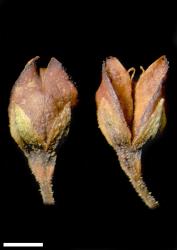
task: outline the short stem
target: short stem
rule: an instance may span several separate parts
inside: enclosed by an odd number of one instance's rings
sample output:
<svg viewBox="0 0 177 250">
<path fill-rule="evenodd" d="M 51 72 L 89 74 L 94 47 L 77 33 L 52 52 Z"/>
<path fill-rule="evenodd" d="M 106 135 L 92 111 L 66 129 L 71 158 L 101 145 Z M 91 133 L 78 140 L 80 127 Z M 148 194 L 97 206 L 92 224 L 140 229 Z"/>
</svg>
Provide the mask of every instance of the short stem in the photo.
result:
<svg viewBox="0 0 177 250">
<path fill-rule="evenodd" d="M 55 158 L 53 161 L 49 161 L 47 156 L 46 155 L 45 153 L 42 158 L 40 154 L 35 157 L 34 156 L 32 157 L 30 156 L 28 160 L 30 168 L 31 168 L 32 172 L 35 177 L 37 182 L 39 183 L 41 195 L 42 195 L 43 203 L 46 204 L 54 204 L 55 202 L 53 195 L 52 186 L 52 179 L 54 171 L 55 165 Z"/>
<path fill-rule="evenodd" d="M 43 203 L 46 204 L 53 204 L 55 203 L 53 195 L 52 186 L 50 182 L 42 182 L 40 183 L 39 183 L 41 195 L 42 195 Z"/>
<path fill-rule="evenodd" d="M 148 190 L 148 189 L 144 181 L 143 180 L 141 170 L 141 149 L 140 151 L 136 151 L 125 149 L 119 149 L 118 148 L 117 153 L 120 163 L 121 167 L 128 177 L 134 188 L 138 194 L 144 202 L 149 208 L 154 208 L 158 206 L 158 203 Z"/>
<path fill-rule="evenodd" d="M 152 208 L 156 208 L 159 204 L 157 200 L 156 202 L 156 200 L 151 194 L 151 192 L 149 192 L 147 187 L 144 181 L 143 180 L 141 176 L 139 179 L 136 179 L 130 178 L 130 182 L 131 182 L 134 188 L 138 194 L 144 202 L 148 207 L 154 209 Z"/>
</svg>

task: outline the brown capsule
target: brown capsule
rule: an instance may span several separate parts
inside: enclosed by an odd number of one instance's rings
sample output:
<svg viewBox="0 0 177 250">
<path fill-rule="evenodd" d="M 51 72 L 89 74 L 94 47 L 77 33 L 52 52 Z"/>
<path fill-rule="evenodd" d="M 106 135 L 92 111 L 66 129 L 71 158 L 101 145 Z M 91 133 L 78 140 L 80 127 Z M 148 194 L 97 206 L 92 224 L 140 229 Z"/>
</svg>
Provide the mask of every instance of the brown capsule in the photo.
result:
<svg viewBox="0 0 177 250">
<path fill-rule="evenodd" d="M 35 57 L 27 63 L 24 69 L 15 83 L 12 90 L 10 99 L 9 110 L 9 121 L 10 131 L 13 138 L 24 153 L 28 160 L 29 165 L 39 185 L 44 204 L 54 204 L 54 199 L 52 189 L 52 180 L 56 159 L 56 154 L 55 150 L 58 145 L 68 133 L 71 119 L 71 111 L 77 101 L 77 90 L 62 67 L 61 63 L 54 58 L 51 59 L 46 69 L 37 69 L 36 62 L 39 57 Z"/>
<path fill-rule="evenodd" d="M 148 140 L 153 138 L 156 134 L 164 128 L 166 120 L 165 116 L 164 99 L 162 90 L 162 86 L 168 70 L 168 62 L 165 56 L 162 56 L 148 67 L 147 70 L 143 71 L 140 77 L 136 83 L 133 82 L 133 76 L 129 76 L 130 70 L 128 72 L 119 61 L 119 60 L 113 57 L 107 59 L 103 65 L 102 74 L 102 81 L 96 93 L 97 117 L 99 126 L 108 143 L 113 147 L 117 154 L 122 168 L 129 178 L 133 186 L 148 207 L 152 208 L 156 207 L 158 203 L 148 190 L 142 178 L 141 167 L 141 157 L 142 147 Z"/>
</svg>

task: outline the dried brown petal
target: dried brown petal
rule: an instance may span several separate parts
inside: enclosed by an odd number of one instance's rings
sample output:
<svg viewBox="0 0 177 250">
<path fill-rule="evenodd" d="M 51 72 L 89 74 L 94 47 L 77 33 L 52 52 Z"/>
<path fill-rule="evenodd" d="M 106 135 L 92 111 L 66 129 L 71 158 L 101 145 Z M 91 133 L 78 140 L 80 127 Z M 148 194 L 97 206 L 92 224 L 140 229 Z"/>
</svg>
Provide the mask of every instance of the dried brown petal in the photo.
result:
<svg viewBox="0 0 177 250">
<path fill-rule="evenodd" d="M 131 124 L 133 116 L 133 106 L 132 91 L 131 80 L 128 72 L 127 71 L 120 62 L 119 60 L 114 57 L 110 57 L 112 58 L 107 59 L 105 65 L 105 69 L 107 73 L 111 83 L 118 98 L 122 109 L 126 120 L 129 126 Z"/>
<path fill-rule="evenodd" d="M 96 94 L 97 112 L 98 122 L 99 126 L 103 132 L 103 133 L 111 146 L 115 147 L 119 142 L 120 145 L 129 144 L 131 143 L 131 133 L 128 127 L 118 98 L 113 87 L 105 69 L 105 66 L 103 65 L 102 77 L 102 81 L 100 86 Z"/>
<path fill-rule="evenodd" d="M 160 57 L 160 58 L 150 65 L 146 71 L 142 73 L 136 85 L 135 90 L 135 108 L 134 115 L 133 128 L 133 132 L 134 136 L 137 136 L 140 130 L 141 126 L 143 126 L 147 121 L 154 110 L 156 106 L 158 101 L 162 96 L 162 85 L 166 76 L 166 74 L 168 70 L 168 62 L 165 56 Z"/>
<path fill-rule="evenodd" d="M 164 100 L 162 97 L 155 108 L 154 112 L 151 115 L 145 124 L 143 124 L 140 128 L 140 130 L 137 137 L 134 138 L 132 143 L 133 147 L 138 148 L 142 147 L 145 142 L 151 138 L 154 138 L 161 125 L 162 121 L 162 116 L 164 108 Z"/>
</svg>

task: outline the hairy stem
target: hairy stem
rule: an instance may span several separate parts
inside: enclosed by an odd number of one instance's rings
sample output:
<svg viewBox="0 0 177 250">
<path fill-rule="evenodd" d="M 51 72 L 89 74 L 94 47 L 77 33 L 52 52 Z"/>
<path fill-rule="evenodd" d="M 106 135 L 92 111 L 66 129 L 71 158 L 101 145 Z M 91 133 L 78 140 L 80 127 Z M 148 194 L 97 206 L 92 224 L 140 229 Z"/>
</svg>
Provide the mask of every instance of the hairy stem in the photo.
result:
<svg viewBox="0 0 177 250">
<path fill-rule="evenodd" d="M 43 203 L 46 204 L 53 204 L 55 203 L 53 195 L 52 186 L 50 182 L 41 182 L 43 183 L 39 183 L 41 195 L 42 195 Z"/>
<path fill-rule="evenodd" d="M 55 162 L 56 156 L 54 159 L 50 160 L 49 160 L 47 155 L 46 154 L 41 156 L 40 154 L 34 157 L 33 155 L 28 158 L 29 165 L 33 174 L 35 177 L 37 182 L 39 183 L 41 195 L 42 195 L 43 203 L 46 204 L 53 204 L 55 203 L 53 195 L 52 186 L 52 180 L 55 166 Z"/>
<path fill-rule="evenodd" d="M 144 202 L 149 208 L 154 208 L 158 206 L 158 203 L 148 190 L 148 189 L 144 181 L 143 180 L 141 170 L 141 150 L 135 151 L 131 150 L 133 151 L 123 148 L 118 148 L 117 153 L 120 163 L 121 167 L 126 174 L 129 178 L 129 179 L 132 184 L 132 185 L 138 194 Z"/>
</svg>

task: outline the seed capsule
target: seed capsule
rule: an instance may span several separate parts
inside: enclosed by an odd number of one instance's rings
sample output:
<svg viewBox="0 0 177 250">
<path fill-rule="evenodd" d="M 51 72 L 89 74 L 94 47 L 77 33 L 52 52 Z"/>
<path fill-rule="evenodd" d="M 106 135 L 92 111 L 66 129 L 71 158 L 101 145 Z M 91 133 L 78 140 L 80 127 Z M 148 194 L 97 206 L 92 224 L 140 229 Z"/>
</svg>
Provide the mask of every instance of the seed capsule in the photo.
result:
<svg viewBox="0 0 177 250">
<path fill-rule="evenodd" d="M 96 93 L 97 117 L 99 126 L 108 143 L 113 147 L 117 154 L 122 168 L 129 178 L 133 186 L 148 207 L 152 208 L 156 207 L 158 203 L 148 190 L 142 178 L 141 169 L 141 158 L 142 146 L 156 135 L 158 131 L 162 131 L 165 126 L 166 121 L 165 114 L 164 99 L 162 90 L 162 86 L 168 70 L 168 63 L 166 57 L 162 56 L 148 67 L 147 70 L 143 71 L 137 82 L 132 84 L 133 79 L 129 74 L 131 70 L 127 71 L 119 61 L 119 60 L 113 57 L 107 59 L 103 65 L 102 74 L 102 81 Z"/>
<path fill-rule="evenodd" d="M 56 153 L 55 151 L 58 144 L 60 144 L 68 133 L 71 119 L 71 111 L 77 101 L 77 90 L 62 67 L 61 63 L 54 58 L 51 59 L 46 69 L 37 69 L 36 62 L 39 57 L 35 57 L 27 63 L 24 69 L 15 83 L 12 90 L 10 99 L 9 110 L 9 121 L 10 131 L 13 138 L 24 153 L 28 160 L 29 165 L 39 185 L 44 204 L 54 204 L 54 199 L 52 189 L 52 180 L 56 159 Z"/>
</svg>

